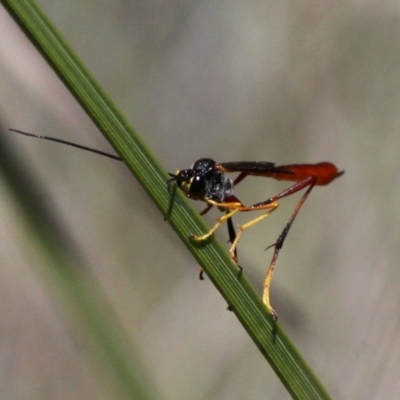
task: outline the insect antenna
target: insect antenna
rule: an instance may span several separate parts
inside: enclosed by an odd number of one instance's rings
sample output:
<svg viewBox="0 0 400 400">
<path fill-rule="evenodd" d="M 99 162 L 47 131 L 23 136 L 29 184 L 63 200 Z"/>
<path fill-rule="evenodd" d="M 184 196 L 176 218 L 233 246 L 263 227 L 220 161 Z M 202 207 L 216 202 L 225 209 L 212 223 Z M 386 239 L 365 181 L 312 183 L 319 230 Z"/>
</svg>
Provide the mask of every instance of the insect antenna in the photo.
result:
<svg viewBox="0 0 400 400">
<path fill-rule="evenodd" d="M 59 143 L 63 144 L 80 149 L 97 154 L 113 159 L 120 161 L 122 161 L 122 159 L 118 156 L 105 152 L 98 150 L 85 146 L 67 141 L 60 139 L 52 137 L 30 133 L 15 129 L 10 128 L 9 131 L 11 131 L 23 135 L 40 139 L 42 139 Z"/>
</svg>

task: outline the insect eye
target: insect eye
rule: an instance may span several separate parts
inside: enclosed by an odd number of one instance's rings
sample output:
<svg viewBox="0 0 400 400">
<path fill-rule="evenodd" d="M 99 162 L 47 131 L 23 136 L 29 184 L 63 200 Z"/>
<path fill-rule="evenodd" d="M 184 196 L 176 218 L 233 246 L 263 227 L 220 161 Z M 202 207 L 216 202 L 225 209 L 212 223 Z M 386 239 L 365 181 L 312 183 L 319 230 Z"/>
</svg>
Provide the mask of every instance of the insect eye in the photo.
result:
<svg viewBox="0 0 400 400">
<path fill-rule="evenodd" d="M 203 177 L 201 176 L 194 176 L 191 182 L 190 187 L 190 193 L 193 195 L 199 195 L 203 193 L 204 193 L 205 187 L 205 181 Z"/>
</svg>

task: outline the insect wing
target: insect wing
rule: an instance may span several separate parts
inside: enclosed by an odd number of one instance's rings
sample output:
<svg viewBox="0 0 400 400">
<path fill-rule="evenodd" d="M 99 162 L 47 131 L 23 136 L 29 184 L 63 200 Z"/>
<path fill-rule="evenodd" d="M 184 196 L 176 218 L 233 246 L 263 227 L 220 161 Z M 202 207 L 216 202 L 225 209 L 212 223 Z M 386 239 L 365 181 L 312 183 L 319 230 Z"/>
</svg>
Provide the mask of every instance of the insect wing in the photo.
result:
<svg viewBox="0 0 400 400">
<path fill-rule="evenodd" d="M 278 166 L 274 163 L 265 161 L 240 161 L 238 162 L 225 162 L 217 164 L 216 168 L 224 172 L 242 172 L 250 174 L 261 175 L 264 173 L 281 173 L 292 174 L 292 171 Z"/>
</svg>

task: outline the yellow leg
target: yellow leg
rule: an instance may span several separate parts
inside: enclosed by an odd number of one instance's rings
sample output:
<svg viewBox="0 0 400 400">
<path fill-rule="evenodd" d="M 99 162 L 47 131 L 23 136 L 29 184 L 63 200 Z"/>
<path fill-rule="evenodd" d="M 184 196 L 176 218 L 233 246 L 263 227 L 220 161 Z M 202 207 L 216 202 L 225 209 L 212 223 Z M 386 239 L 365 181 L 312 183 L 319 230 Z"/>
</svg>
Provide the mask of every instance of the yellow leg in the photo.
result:
<svg viewBox="0 0 400 400">
<path fill-rule="evenodd" d="M 217 230 L 220 225 L 239 211 L 238 207 L 230 212 L 219 218 L 214 226 L 209 232 L 204 235 L 200 236 L 196 236 L 196 235 L 191 236 L 192 239 L 199 242 L 199 241 L 203 241 L 207 239 Z"/>
<path fill-rule="evenodd" d="M 232 258 L 235 262 L 237 262 L 235 254 L 235 251 L 241 236 L 244 231 L 249 228 L 253 226 L 267 217 L 280 205 L 277 203 L 272 203 L 271 205 L 270 203 L 271 208 L 270 210 L 258 217 L 242 225 L 238 225 L 238 231 L 235 239 L 231 246 L 230 250 L 230 254 Z"/>
<path fill-rule="evenodd" d="M 275 250 L 271 263 L 269 267 L 264 281 L 263 288 L 263 301 L 265 305 L 269 311 L 272 315 L 274 320 L 276 321 L 278 319 L 278 315 L 275 311 L 271 305 L 270 300 L 270 288 L 273 275 L 275 268 L 276 261 L 278 256 L 279 250 Z"/>
</svg>

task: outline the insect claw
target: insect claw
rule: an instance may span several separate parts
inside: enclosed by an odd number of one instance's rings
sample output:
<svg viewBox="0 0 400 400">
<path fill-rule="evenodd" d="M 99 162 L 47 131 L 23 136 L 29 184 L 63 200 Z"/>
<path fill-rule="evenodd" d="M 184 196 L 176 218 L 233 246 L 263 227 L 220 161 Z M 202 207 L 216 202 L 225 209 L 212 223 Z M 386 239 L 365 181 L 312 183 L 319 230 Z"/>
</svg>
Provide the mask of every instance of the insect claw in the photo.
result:
<svg viewBox="0 0 400 400">
<path fill-rule="evenodd" d="M 266 251 L 271 248 L 276 246 L 277 244 L 278 243 L 273 243 L 275 244 L 272 244 L 265 248 L 264 251 Z"/>
</svg>

